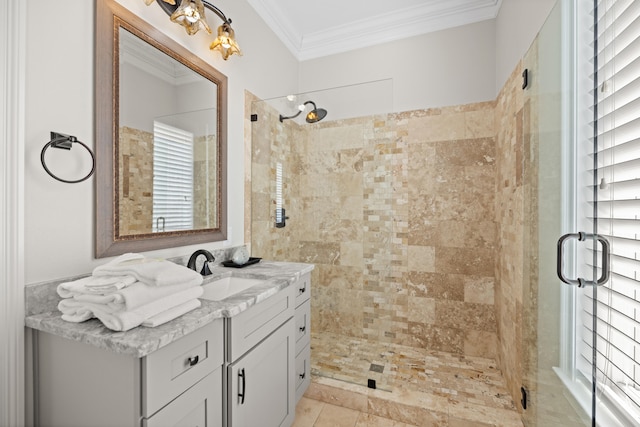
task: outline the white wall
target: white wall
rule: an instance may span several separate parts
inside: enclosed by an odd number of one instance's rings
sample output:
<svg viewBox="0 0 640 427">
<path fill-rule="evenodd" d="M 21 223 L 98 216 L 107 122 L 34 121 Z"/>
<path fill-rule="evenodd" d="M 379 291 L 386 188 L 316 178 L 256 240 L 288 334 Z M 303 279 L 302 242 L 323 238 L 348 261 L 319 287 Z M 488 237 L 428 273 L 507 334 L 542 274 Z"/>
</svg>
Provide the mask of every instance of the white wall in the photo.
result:
<svg viewBox="0 0 640 427">
<path fill-rule="evenodd" d="M 175 102 L 181 92 L 175 86 L 128 63 L 124 63 L 120 65 L 119 121 L 120 127 L 125 126 L 153 133 L 153 122 L 154 118 L 173 114 L 176 110 Z"/>
<path fill-rule="evenodd" d="M 528 50 L 547 18 L 557 0 L 503 0 L 499 13 L 495 21 L 496 68 L 495 81 L 495 86 L 498 92 L 513 71 L 515 66 Z"/>
<path fill-rule="evenodd" d="M 308 92 L 385 79 L 393 79 L 393 112 L 470 103 L 491 100 L 495 98 L 520 59 L 524 56 L 557 0 L 503 0 L 499 13 L 495 20 L 490 20 L 414 37 L 386 44 L 301 62 L 299 92 Z"/>
<path fill-rule="evenodd" d="M 304 61 L 300 65 L 300 93 L 384 79 L 393 79 L 393 112 L 495 100 L 496 93 L 495 80 L 495 27 L 493 19 L 477 23 L 431 33 L 377 46 L 364 48 L 327 57 Z"/>
<path fill-rule="evenodd" d="M 94 260 L 94 178 L 79 184 L 60 183 L 47 175 L 40 164 L 40 151 L 49 139 L 49 131 L 56 131 L 77 136 L 82 141 L 93 147 L 94 123 L 94 2 L 75 0 L 30 0 L 27 4 L 29 30 L 27 39 L 25 163 L 25 248 L 30 262 L 26 269 L 26 283 L 34 283 L 86 273 L 106 260 Z M 209 51 L 208 46 L 212 39 L 201 32 L 190 38 L 179 25 L 173 24 L 157 5 L 146 6 L 142 0 L 118 0 L 122 4 L 208 61 L 228 77 L 228 118 L 229 224 L 232 230 L 230 245 L 243 244 L 243 168 L 244 92 L 245 88 L 263 99 L 293 92 L 297 87 L 298 63 L 245 0 L 219 0 L 216 4 L 233 20 L 239 44 L 246 55 L 223 61 L 218 53 Z M 84 170 L 75 164 L 87 154 L 75 147 L 69 152 L 60 153 L 59 161 L 52 165 L 59 174 L 71 177 Z M 153 256 L 168 257 L 188 254 L 198 247 L 190 246 L 152 252 Z M 211 13 L 208 20 L 215 29 L 219 23 L 218 18 Z M 204 246 L 213 249 L 221 247 L 223 243 L 212 243 Z"/>
</svg>

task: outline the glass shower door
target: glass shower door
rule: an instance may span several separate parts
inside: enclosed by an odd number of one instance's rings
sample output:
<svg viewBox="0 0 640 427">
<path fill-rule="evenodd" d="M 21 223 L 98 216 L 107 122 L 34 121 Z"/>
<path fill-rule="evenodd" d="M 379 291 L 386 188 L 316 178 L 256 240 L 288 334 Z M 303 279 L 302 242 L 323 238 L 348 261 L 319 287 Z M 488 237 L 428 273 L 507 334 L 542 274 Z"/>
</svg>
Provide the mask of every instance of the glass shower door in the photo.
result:
<svg viewBox="0 0 640 427">
<path fill-rule="evenodd" d="M 640 64 L 635 53 L 640 42 L 640 4 L 631 0 L 597 0 L 558 3 L 524 61 L 535 77 L 524 103 L 530 106 L 528 163 L 529 197 L 525 199 L 525 210 L 532 219 L 527 235 L 531 244 L 526 255 L 527 288 L 525 346 L 529 353 L 524 359 L 523 396 L 531 404 L 522 413 L 526 425 L 593 426 L 640 426 L 640 308 L 639 215 L 640 117 L 636 106 L 640 85 Z M 594 27 L 598 40 L 593 44 Z"/>
<path fill-rule="evenodd" d="M 572 43 L 565 35 L 571 33 L 569 16 L 573 13 L 568 7 L 569 2 L 557 2 L 533 44 L 523 59 L 523 67 L 529 74 L 528 85 L 523 92 L 524 99 L 523 166 L 524 197 L 523 318 L 522 346 L 523 346 L 521 404 L 524 424 L 528 427 L 537 426 L 591 426 L 590 396 L 588 386 L 577 386 L 576 365 L 576 320 L 573 315 L 579 290 L 561 282 L 557 275 L 557 241 L 560 236 L 577 230 L 576 179 L 579 167 L 574 149 L 573 80 Z M 576 274 L 576 246 L 574 241 L 566 242 L 564 271 L 568 274 Z"/>
</svg>

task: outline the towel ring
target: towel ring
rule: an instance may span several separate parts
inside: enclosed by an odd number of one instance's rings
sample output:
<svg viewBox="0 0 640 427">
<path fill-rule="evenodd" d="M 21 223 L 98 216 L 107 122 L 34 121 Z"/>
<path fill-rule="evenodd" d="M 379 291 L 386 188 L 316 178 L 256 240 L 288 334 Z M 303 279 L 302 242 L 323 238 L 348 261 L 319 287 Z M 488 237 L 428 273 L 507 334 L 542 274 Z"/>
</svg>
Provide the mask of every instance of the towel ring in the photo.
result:
<svg viewBox="0 0 640 427">
<path fill-rule="evenodd" d="M 67 135 L 55 132 L 50 132 L 51 140 L 43 148 L 41 152 L 41 162 L 44 169 L 50 176 L 59 181 L 66 183 L 78 183 L 86 180 L 94 174 L 96 163 L 94 154 L 90 148 L 85 144 L 78 140 L 75 136 Z M 92 161 L 92 167 L 90 172 L 83 178 L 76 180 L 68 180 L 60 178 L 50 171 L 45 162 L 45 152 L 50 147 L 68 150 L 70 150 L 73 143 L 77 143 L 84 147 L 90 154 Z"/>
</svg>

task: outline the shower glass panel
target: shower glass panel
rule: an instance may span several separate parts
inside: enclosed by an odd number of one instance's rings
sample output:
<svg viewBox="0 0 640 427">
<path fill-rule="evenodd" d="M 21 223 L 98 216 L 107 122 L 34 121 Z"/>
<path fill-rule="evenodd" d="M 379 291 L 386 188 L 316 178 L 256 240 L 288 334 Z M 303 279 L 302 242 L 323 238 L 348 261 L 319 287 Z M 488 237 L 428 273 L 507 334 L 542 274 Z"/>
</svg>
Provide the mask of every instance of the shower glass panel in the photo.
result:
<svg viewBox="0 0 640 427">
<path fill-rule="evenodd" d="M 377 388 L 388 388 L 383 376 L 385 347 L 395 333 L 391 310 L 398 297 L 385 291 L 393 286 L 394 259 L 401 258 L 393 246 L 397 219 L 392 205 L 398 166 L 393 157 L 396 140 L 391 137 L 393 122 L 388 114 L 392 111 L 393 89 L 391 79 L 255 101 L 251 105 L 252 120 L 251 137 L 251 255 L 265 259 L 313 263 L 315 268 L 312 274 L 312 374 L 367 386 L 369 380 L 375 380 Z M 313 109 L 321 120 L 304 120 Z M 377 289 L 377 297 L 364 289 Z M 368 345 L 363 344 L 365 338 L 373 338 Z"/>
<path fill-rule="evenodd" d="M 640 424 L 638 370 L 638 267 L 637 200 L 638 126 L 637 111 L 629 116 L 627 107 L 637 100 L 640 66 L 628 47 L 640 41 L 640 8 L 635 1 L 606 0 L 597 2 L 577 0 L 573 2 L 558 2 L 524 61 L 534 78 L 525 94 L 525 175 L 525 217 L 530 219 L 525 230 L 523 333 L 523 397 L 528 404 L 522 418 L 527 426 L 627 426 Z M 580 231 L 599 237 L 574 239 L 564 247 L 564 275 L 568 278 L 605 282 L 598 286 L 579 287 L 560 282 L 556 274 L 556 242 L 560 236 Z M 594 15 L 597 19 L 597 61 L 593 60 Z"/>
<path fill-rule="evenodd" d="M 576 227 L 575 157 L 573 140 L 573 70 L 571 41 L 562 34 L 571 34 L 571 27 L 567 28 L 569 10 L 562 8 L 571 2 L 558 2 L 522 61 L 529 74 L 529 86 L 523 91 L 524 101 L 524 157 L 523 161 L 524 201 L 523 329 L 522 394 L 523 420 L 526 426 L 574 426 L 591 425 L 591 416 L 565 387 L 564 375 L 574 371 L 574 348 L 564 343 L 575 342 L 575 325 L 567 321 L 575 303 L 577 289 L 561 283 L 556 274 L 556 243 L 559 237 Z M 590 398 L 587 389 L 580 401 L 589 402 Z M 573 276 L 576 265 L 572 263 L 566 268 Z"/>
</svg>

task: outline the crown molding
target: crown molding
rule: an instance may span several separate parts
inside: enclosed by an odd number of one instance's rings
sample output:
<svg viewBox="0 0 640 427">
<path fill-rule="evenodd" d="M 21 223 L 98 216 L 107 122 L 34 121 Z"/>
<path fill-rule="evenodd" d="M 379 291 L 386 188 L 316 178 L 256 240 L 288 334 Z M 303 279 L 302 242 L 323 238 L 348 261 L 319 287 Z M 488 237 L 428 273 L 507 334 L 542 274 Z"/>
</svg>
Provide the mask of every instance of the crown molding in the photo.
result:
<svg viewBox="0 0 640 427">
<path fill-rule="evenodd" d="M 301 35 L 278 4 L 277 0 L 249 0 L 250 4 L 299 61 L 307 60 L 380 44 L 454 27 L 492 19 L 497 16 L 502 0 L 464 0 L 432 1 L 418 6 L 395 10 L 389 13 L 369 17 L 346 24 L 329 27 L 317 32 Z"/>
<path fill-rule="evenodd" d="M 257 13 L 280 39 L 287 48 L 293 53 L 296 58 L 300 59 L 298 53 L 302 46 L 303 35 L 299 33 L 286 15 L 276 3 L 269 0 L 247 0 Z"/>
</svg>

